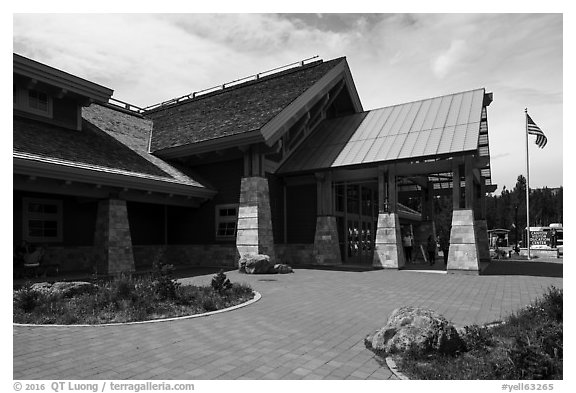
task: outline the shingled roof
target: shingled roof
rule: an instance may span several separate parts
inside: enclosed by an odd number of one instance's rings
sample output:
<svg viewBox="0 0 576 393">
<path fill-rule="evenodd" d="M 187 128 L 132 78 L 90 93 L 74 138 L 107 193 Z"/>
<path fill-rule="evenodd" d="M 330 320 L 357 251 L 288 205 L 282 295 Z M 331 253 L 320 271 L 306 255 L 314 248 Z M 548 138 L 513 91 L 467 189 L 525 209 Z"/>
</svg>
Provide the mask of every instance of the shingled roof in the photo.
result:
<svg viewBox="0 0 576 393">
<path fill-rule="evenodd" d="M 95 173 L 111 173 L 138 178 L 144 178 L 153 181 L 192 187 L 201 190 L 206 190 L 204 186 L 177 168 L 148 153 L 149 138 L 152 125 L 150 120 L 101 105 L 95 104 L 82 110 L 82 129 L 78 131 L 26 118 L 14 116 L 13 153 L 15 158 L 25 159 L 91 170 Z"/>
<path fill-rule="evenodd" d="M 184 101 L 184 102 L 162 107 L 146 112 L 145 116 L 154 122 L 151 144 L 151 152 L 158 152 L 163 150 L 236 135 L 245 134 L 259 130 L 279 114 L 290 104 L 341 62 L 345 62 L 345 58 L 339 58 L 325 62 L 317 62 L 284 71 Z"/>
</svg>

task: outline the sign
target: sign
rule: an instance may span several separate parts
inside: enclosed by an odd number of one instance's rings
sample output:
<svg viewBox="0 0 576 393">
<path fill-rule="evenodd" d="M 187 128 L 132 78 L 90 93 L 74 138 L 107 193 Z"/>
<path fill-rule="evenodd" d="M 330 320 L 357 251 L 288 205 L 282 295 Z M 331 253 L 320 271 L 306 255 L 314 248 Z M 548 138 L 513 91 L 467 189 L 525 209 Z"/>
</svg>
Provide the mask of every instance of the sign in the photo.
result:
<svg viewBox="0 0 576 393">
<path fill-rule="evenodd" d="M 545 231 L 530 231 L 530 243 L 531 247 L 534 246 L 546 246 L 548 245 L 547 232 Z"/>
</svg>

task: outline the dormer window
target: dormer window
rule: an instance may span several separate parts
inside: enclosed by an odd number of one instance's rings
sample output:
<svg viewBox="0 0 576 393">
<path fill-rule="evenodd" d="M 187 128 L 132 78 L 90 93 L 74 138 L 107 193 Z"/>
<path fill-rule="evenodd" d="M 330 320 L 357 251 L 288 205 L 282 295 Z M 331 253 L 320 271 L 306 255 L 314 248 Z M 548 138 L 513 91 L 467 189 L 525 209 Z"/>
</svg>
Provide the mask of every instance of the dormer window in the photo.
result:
<svg viewBox="0 0 576 393">
<path fill-rule="evenodd" d="M 14 85 L 13 88 L 14 109 L 46 117 L 52 117 L 52 98 L 46 93 L 42 91 L 34 89 L 29 89 L 18 87 Z"/>
</svg>

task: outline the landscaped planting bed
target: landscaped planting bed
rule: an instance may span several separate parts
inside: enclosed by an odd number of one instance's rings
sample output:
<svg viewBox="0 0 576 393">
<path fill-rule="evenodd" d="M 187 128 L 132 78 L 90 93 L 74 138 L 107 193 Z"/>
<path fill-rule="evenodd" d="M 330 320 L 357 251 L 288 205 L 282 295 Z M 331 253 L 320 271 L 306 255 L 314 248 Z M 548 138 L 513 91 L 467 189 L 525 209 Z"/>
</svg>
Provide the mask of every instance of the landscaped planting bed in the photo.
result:
<svg viewBox="0 0 576 393">
<path fill-rule="evenodd" d="M 222 271 L 214 276 L 211 286 L 182 285 L 172 278 L 169 269 L 164 269 L 148 276 L 134 277 L 128 275 L 120 276 L 110 280 L 87 283 L 76 287 L 56 284 L 32 285 L 28 284 L 13 293 L 13 319 L 15 323 L 36 324 L 96 324 L 132 322 L 186 316 L 224 309 L 253 299 L 254 293 L 250 287 L 244 284 L 231 284 Z M 67 290 L 55 290 L 64 288 Z"/>
<path fill-rule="evenodd" d="M 545 295 L 528 306 L 511 315 L 501 324 L 491 327 L 473 325 L 465 327 L 462 336 L 466 349 L 454 356 L 439 354 L 422 354 L 411 352 L 393 356 L 399 370 L 411 379 L 457 379 L 461 380 L 484 379 L 530 380 L 535 379 L 563 379 L 563 294 L 562 290 L 551 287 Z"/>
</svg>

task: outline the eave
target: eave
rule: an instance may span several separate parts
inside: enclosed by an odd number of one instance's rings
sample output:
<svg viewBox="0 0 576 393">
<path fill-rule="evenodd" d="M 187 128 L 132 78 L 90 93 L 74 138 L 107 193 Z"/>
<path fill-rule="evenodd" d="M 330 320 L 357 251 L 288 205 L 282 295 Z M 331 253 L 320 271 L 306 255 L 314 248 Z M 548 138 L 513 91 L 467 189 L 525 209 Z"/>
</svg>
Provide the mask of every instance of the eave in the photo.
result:
<svg viewBox="0 0 576 393">
<path fill-rule="evenodd" d="M 153 154 L 164 159 L 171 159 L 187 157 L 193 155 L 205 153 L 214 151 L 260 143 L 264 141 L 260 132 L 260 130 L 253 130 L 253 131 L 207 140 L 190 144 L 173 147 L 154 151 Z"/>
<path fill-rule="evenodd" d="M 77 94 L 97 102 L 108 102 L 114 91 L 108 88 L 46 65 L 13 53 L 13 73 L 51 86 L 57 87 L 65 91 Z"/>
<path fill-rule="evenodd" d="M 13 153 L 13 174 L 51 178 L 71 182 L 86 183 L 103 186 L 117 187 L 121 189 L 139 190 L 148 193 L 157 193 L 203 199 L 208 199 L 216 195 L 216 191 L 191 185 L 184 184 L 160 177 L 100 167 L 54 159 L 28 155 L 20 153 Z"/>
</svg>

